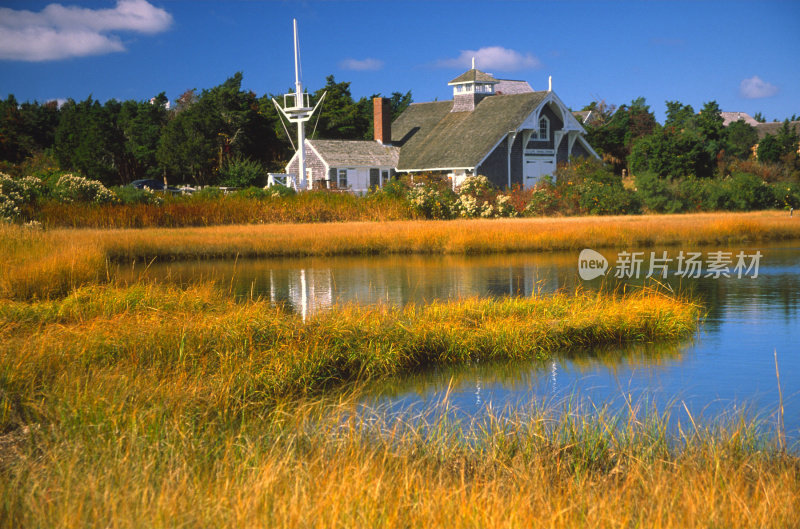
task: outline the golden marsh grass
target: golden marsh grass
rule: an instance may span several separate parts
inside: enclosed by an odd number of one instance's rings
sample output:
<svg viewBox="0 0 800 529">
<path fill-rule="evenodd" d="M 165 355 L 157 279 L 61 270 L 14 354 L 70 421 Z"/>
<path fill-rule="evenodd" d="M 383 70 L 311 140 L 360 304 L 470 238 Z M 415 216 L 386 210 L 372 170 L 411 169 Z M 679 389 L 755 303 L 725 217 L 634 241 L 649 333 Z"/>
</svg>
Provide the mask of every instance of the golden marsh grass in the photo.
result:
<svg viewBox="0 0 800 529">
<path fill-rule="evenodd" d="M 155 260 L 393 254 L 465 254 L 568 250 L 587 248 L 661 246 L 682 244 L 688 247 L 710 244 L 726 244 L 800 238 L 800 219 L 777 212 L 648 216 L 432 221 L 364 222 L 317 224 L 287 224 L 128 230 L 58 230 L 37 231 L 11 226 L 0 226 L 0 242 L 7 260 L 0 272 L 0 297 L 21 299 L 64 295 L 74 287 L 110 278 L 108 263 L 148 262 Z"/>
<path fill-rule="evenodd" d="M 733 420 L 713 428 L 686 424 L 677 438 L 667 433 L 671 411 L 645 413 L 633 406 L 626 418 L 605 410 L 543 405 L 465 424 L 447 413 L 394 416 L 357 410 L 358 382 L 384 379 L 432 366 L 494 359 L 543 357 L 578 345 L 679 339 L 693 333 L 699 315 L 697 306 L 648 290 L 625 296 L 581 293 L 500 300 L 470 300 L 399 309 L 347 307 L 314 316 L 307 321 L 257 300 L 236 303 L 206 284 L 185 289 L 143 284 L 127 287 L 93 286 L 53 301 L 0 302 L 0 382 L 1 394 L 0 526 L 96 527 L 255 526 L 283 527 L 622 526 L 738 525 L 780 527 L 797 520 L 800 467 L 797 457 L 778 453 L 753 422 Z"/>
</svg>

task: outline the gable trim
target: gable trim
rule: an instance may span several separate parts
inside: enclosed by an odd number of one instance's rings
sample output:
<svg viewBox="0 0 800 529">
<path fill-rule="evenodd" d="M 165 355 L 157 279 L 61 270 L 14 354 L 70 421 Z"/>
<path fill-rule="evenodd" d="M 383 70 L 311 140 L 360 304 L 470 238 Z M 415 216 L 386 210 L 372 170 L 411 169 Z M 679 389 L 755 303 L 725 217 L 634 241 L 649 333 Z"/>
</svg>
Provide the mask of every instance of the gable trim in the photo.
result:
<svg viewBox="0 0 800 529">
<path fill-rule="evenodd" d="M 330 171 L 330 166 L 323 156 L 322 157 L 315 147 L 313 145 L 310 140 L 306 140 L 306 142 L 311 150 L 312 150 L 317 157 L 323 164 L 325 168 L 325 172 L 326 174 Z"/>
</svg>

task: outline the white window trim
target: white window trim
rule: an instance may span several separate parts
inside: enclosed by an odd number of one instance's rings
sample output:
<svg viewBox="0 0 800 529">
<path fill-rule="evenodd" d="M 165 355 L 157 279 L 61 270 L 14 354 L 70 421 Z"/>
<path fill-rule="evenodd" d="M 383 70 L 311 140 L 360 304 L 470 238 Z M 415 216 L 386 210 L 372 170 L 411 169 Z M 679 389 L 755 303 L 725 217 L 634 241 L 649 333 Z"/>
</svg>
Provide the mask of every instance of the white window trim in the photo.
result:
<svg viewBox="0 0 800 529">
<path fill-rule="evenodd" d="M 550 134 L 550 121 L 547 116 L 541 115 L 537 123 L 536 135 L 536 139 L 540 141 L 548 141 Z M 541 130 L 541 123 L 543 119 L 546 124 L 546 131 L 544 137 L 542 137 Z"/>
</svg>

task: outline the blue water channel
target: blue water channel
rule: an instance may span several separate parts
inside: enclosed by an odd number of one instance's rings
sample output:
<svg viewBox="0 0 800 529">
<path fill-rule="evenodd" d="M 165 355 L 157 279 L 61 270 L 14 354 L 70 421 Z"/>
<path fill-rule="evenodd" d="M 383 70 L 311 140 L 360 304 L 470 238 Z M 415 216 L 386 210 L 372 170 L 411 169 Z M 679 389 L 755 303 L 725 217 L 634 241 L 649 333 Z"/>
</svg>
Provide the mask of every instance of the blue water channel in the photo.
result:
<svg viewBox="0 0 800 529">
<path fill-rule="evenodd" d="M 154 264 L 145 272 L 148 277 L 183 284 L 200 279 L 215 281 L 238 297 L 262 297 L 289 307 L 306 318 L 342 303 L 401 305 L 470 297 L 522 296 L 578 288 L 631 289 L 648 283 L 651 253 L 663 267 L 652 270 L 662 286 L 691 295 L 705 306 L 707 314 L 697 334 L 681 344 L 648 344 L 561 353 L 551 360 L 469 366 L 432 370 L 377 385 L 365 398 L 366 405 L 394 411 L 412 409 L 421 412 L 439 405 L 446 395 L 451 408 L 468 417 L 543 402 L 563 402 L 576 397 L 597 406 L 624 407 L 631 401 L 645 407 L 670 408 L 674 414 L 708 422 L 719 417 L 744 415 L 762 420 L 765 428 L 777 427 L 780 398 L 776 362 L 777 355 L 787 437 L 796 444 L 800 439 L 800 242 L 711 248 L 625 249 L 627 253 L 641 259 L 639 274 L 625 263 L 631 259 L 617 250 L 599 250 L 609 263 L 605 275 L 586 281 L 579 276 L 579 251 L 481 256 L 404 256 L 220 261 Z M 685 259 L 692 252 L 699 253 L 700 277 L 687 277 L 686 259 L 678 263 L 681 250 Z M 741 254 L 744 266 L 737 267 L 737 255 Z"/>
</svg>

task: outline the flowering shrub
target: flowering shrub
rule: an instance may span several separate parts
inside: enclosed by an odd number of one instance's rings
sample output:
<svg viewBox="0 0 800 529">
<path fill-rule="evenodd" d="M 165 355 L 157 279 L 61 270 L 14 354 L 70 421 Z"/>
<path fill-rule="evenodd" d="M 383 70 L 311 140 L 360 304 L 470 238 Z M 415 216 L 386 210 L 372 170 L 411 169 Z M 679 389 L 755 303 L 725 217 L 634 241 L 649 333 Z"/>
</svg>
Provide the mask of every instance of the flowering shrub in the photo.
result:
<svg viewBox="0 0 800 529">
<path fill-rule="evenodd" d="M 21 209 L 24 205 L 35 203 L 44 192 L 44 186 L 41 180 L 35 177 L 25 177 L 21 179 L 15 179 L 4 173 L 0 173 L 0 219 L 7 221 L 12 221 L 18 219 L 22 213 Z"/>
<path fill-rule="evenodd" d="M 478 216 L 480 212 L 480 207 L 477 199 L 470 195 L 460 195 L 455 202 L 455 210 L 460 217 L 471 218 Z"/>
<path fill-rule="evenodd" d="M 487 177 L 480 175 L 466 177 L 458 189 L 458 197 L 456 201 L 455 210 L 458 215 L 465 218 L 473 218 L 477 217 L 486 218 L 490 218 L 496 215 L 495 205 L 495 192 Z"/>
<path fill-rule="evenodd" d="M 415 184 L 408 192 L 407 198 L 413 209 L 416 213 L 430 219 L 448 219 L 453 218 L 456 208 L 451 195 L 444 190 L 429 185 L 421 184 Z"/>
<path fill-rule="evenodd" d="M 484 197 L 493 191 L 493 185 L 489 182 L 488 178 L 482 175 L 478 175 L 476 176 L 470 176 L 466 177 L 458 189 L 458 194 L 461 196 L 467 195 L 478 198 L 479 197 Z"/>
<path fill-rule="evenodd" d="M 518 212 L 512 202 L 512 198 L 510 195 L 498 194 L 495 200 L 495 215 L 498 217 L 514 217 L 518 216 Z"/>
<path fill-rule="evenodd" d="M 559 206 L 559 200 L 555 186 L 551 183 L 544 183 L 538 185 L 531 191 L 529 203 L 525 206 L 525 215 L 530 216 L 540 216 L 551 215 L 557 211 Z"/>
<path fill-rule="evenodd" d="M 60 177 L 54 188 L 53 193 L 55 197 L 66 203 L 77 202 L 89 202 L 97 204 L 103 204 L 119 202 L 118 197 L 111 191 L 98 181 L 88 179 L 68 173 Z"/>
</svg>

